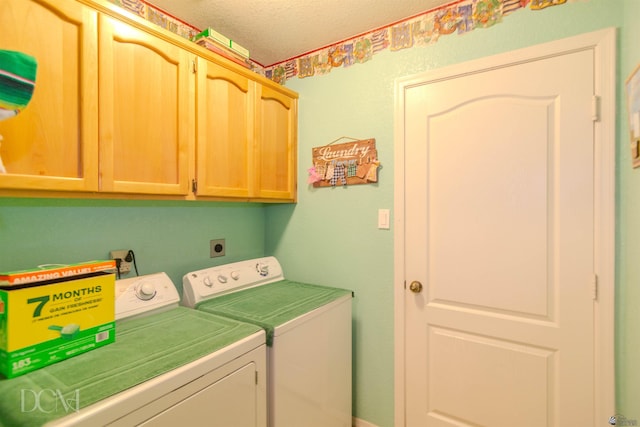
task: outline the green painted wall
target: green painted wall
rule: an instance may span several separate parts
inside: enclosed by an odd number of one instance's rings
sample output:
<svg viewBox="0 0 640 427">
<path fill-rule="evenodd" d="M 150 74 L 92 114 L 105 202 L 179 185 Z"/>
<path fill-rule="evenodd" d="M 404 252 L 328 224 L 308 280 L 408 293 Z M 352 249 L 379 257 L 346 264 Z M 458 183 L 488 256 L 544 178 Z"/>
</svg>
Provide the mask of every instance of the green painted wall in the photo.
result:
<svg viewBox="0 0 640 427">
<path fill-rule="evenodd" d="M 638 259 L 640 255 L 640 169 L 632 169 L 629 145 L 626 100 L 624 89 L 624 82 L 630 74 L 640 63 L 640 28 L 637 21 L 640 16 L 640 2 L 636 0 L 626 0 L 624 4 L 623 21 L 621 27 L 619 43 L 619 82 L 618 147 L 617 242 L 616 336 L 616 356 L 617 408 L 619 413 L 640 424 L 640 341 L 640 263 Z"/>
<path fill-rule="evenodd" d="M 619 27 L 619 88 L 617 230 L 616 371 L 618 412 L 640 422 L 640 352 L 640 287 L 640 263 L 635 259 L 640 256 L 640 170 L 630 169 L 623 82 L 640 60 L 640 30 L 637 24 L 640 11 L 639 0 L 587 0 L 534 12 L 525 9 L 505 18 L 501 24 L 462 35 L 443 36 L 436 44 L 397 52 L 382 52 L 367 63 L 333 71 L 328 75 L 288 81 L 287 86 L 300 93 L 299 141 L 299 204 L 265 206 L 256 204 L 26 199 L 0 199 L 0 270 L 21 269 L 44 263 L 68 263 L 106 257 L 111 249 L 134 248 L 141 275 L 165 270 L 178 286 L 184 273 L 192 270 L 272 253 L 280 259 L 290 279 L 348 287 L 356 291 L 354 302 L 354 415 L 382 427 L 393 427 L 393 230 L 377 230 L 377 209 L 393 207 L 393 91 L 396 78 L 530 45 L 607 27 Z M 313 189 L 305 185 L 313 147 L 326 144 L 342 136 L 376 139 L 382 165 L 379 184 L 334 188 Z M 209 259 L 210 238 L 227 238 L 227 257 Z"/>
<path fill-rule="evenodd" d="M 0 271 L 22 269 L 48 263 L 72 263 L 95 259 L 107 259 L 111 249 L 133 249 L 140 275 L 165 271 L 181 290 L 182 276 L 187 272 L 211 266 L 264 255 L 264 207 L 258 204 L 208 203 L 47 199 L 0 199 Z M 226 257 L 209 259 L 209 241 L 216 238 L 226 238 Z"/>
<path fill-rule="evenodd" d="M 355 290 L 354 311 L 354 415 L 381 427 L 393 427 L 393 230 L 377 230 L 377 211 L 380 207 L 393 209 L 394 79 L 477 58 L 608 27 L 620 27 L 619 76 L 620 85 L 640 58 L 640 48 L 636 18 L 640 16 L 640 3 L 636 0 L 589 0 L 546 9 L 542 11 L 521 10 L 507 17 L 498 25 L 464 34 L 441 37 L 436 44 L 395 52 L 385 51 L 374 56 L 371 61 L 344 69 L 335 69 L 326 75 L 288 81 L 287 86 L 300 93 L 299 138 L 299 203 L 295 206 L 269 206 L 266 215 L 266 252 L 278 256 L 290 279 L 343 286 Z M 640 344 L 637 326 L 640 316 L 634 306 L 640 304 L 640 290 L 632 284 L 640 282 L 640 264 L 634 258 L 640 255 L 640 228 L 634 220 L 640 216 L 640 170 L 631 171 L 628 150 L 622 150 L 618 157 L 618 265 L 617 349 L 618 411 L 629 418 L 640 419 Z M 315 189 L 306 184 L 307 170 L 311 165 L 311 147 L 325 145 L 342 136 L 361 138 L 375 138 L 382 166 L 379 184 Z M 626 123 L 620 119 L 618 145 L 626 148 Z M 624 102 L 620 99 L 619 108 L 624 109 Z"/>
</svg>

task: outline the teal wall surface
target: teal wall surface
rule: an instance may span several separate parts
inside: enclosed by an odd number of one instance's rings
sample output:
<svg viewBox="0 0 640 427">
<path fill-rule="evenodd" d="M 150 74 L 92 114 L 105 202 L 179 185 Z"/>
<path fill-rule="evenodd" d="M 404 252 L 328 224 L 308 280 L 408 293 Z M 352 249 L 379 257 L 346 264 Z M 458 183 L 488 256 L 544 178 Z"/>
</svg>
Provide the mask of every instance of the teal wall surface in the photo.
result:
<svg viewBox="0 0 640 427">
<path fill-rule="evenodd" d="M 638 259 L 640 255 L 640 169 L 632 169 L 629 145 L 629 135 L 628 112 L 624 87 L 625 81 L 640 63 L 640 27 L 637 22 L 640 15 L 640 0 L 625 0 L 623 8 L 623 21 L 620 29 L 619 48 L 618 138 L 617 211 L 617 229 L 616 264 L 617 268 L 616 295 L 616 397 L 618 413 L 640 425 L 640 347 L 640 263 Z"/>
<path fill-rule="evenodd" d="M 165 271 L 181 291 L 182 276 L 191 271 L 221 264 L 264 255 L 264 207 L 259 204 L 210 203 L 53 199 L 34 199 L 0 198 L 0 271 L 24 269 L 47 263 L 73 263 L 96 259 L 108 259 L 110 249 L 134 249 L 138 270 L 141 275 Z M 226 238 L 226 257 L 209 258 L 209 240 L 218 238 Z M 133 277 L 133 272 L 125 277 Z"/>
<path fill-rule="evenodd" d="M 540 11 L 519 10 L 491 28 L 443 37 L 436 44 L 395 52 L 383 51 L 366 63 L 332 71 L 328 75 L 289 80 L 286 86 L 300 93 L 298 196 L 297 205 L 267 205 L 241 203 L 171 202 L 0 198 L 0 271 L 26 268 L 45 263 L 69 263 L 107 257 L 110 249 L 134 249 L 140 274 L 166 271 L 179 287 L 183 273 L 197 269 L 264 255 L 278 256 L 289 279 L 354 289 L 354 415 L 381 427 L 393 427 L 394 407 L 393 230 L 377 230 L 377 212 L 380 207 L 393 210 L 394 182 L 394 79 L 485 56 L 608 27 L 618 27 L 618 104 L 616 235 L 616 370 L 617 412 L 640 422 L 640 315 L 640 264 L 635 258 L 640 256 L 640 170 L 631 169 L 623 82 L 640 60 L 640 30 L 636 21 L 640 14 L 640 0 L 590 0 L 570 3 Z M 311 165 L 311 148 L 327 144 L 340 137 L 375 138 L 382 166 L 377 184 L 315 189 L 306 185 L 307 170 Z M 209 239 L 227 238 L 227 257 L 209 259 Z"/>
<path fill-rule="evenodd" d="M 618 87 L 622 88 L 626 76 L 639 60 L 640 46 L 636 21 L 640 14 L 640 2 L 636 0 L 589 0 L 536 11 L 522 9 L 504 18 L 502 23 L 486 29 L 478 29 L 466 34 L 441 37 L 437 43 L 396 52 L 385 50 L 366 63 L 333 70 L 324 76 L 288 79 L 286 86 L 300 93 L 298 199 L 297 206 L 269 206 L 266 215 L 266 252 L 278 257 L 290 279 L 347 287 L 354 290 L 354 416 L 382 427 L 393 427 L 394 339 L 393 277 L 394 263 L 393 244 L 394 230 L 377 230 L 377 212 L 380 207 L 393 210 L 394 180 L 394 82 L 398 78 L 486 56 L 609 27 L 619 27 Z M 640 264 L 634 258 L 640 255 L 640 228 L 636 223 L 640 213 L 640 170 L 632 171 L 627 148 L 627 124 L 619 114 L 618 146 L 625 148 L 618 154 L 617 241 L 617 328 L 617 410 L 629 419 L 640 419 L 640 370 L 636 361 L 640 359 L 639 314 L 635 307 L 640 304 Z M 340 188 L 314 188 L 306 183 L 312 147 L 325 145 L 343 136 L 362 139 L 375 138 L 382 166 L 378 183 Z M 620 93 L 618 107 L 624 112 L 625 105 Z"/>
</svg>

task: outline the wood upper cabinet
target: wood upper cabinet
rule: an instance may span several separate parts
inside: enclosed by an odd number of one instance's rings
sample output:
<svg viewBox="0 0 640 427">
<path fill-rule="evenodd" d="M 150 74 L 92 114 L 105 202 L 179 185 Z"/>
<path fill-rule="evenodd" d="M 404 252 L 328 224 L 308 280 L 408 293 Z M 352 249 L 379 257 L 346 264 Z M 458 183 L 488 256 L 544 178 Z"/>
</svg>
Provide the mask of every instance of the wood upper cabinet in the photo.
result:
<svg viewBox="0 0 640 427">
<path fill-rule="evenodd" d="M 257 132 L 256 141 L 256 193 L 258 198 L 265 199 L 273 199 L 281 201 L 295 201 L 297 194 L 296 184 L 297 164 L 297 98 L 290 95 L 284 89 L 280 90 L 258 84 L 258 89 L 256 109 Z"/>
<path fill-rule="evenodd" d="M 246 77 L 205 59 L 199 57 L 197 66 L 196 105 L 197 122 L 196 135 L 196 159 L 197 195 L 242 198 L 246 199 L 253 195 L 253 180 L 251 179 L 254 167 L 253 158 L 255 83 Z"/>
<path fill-rule="evenodd" d="M 284 88 L 278 90 L 249 77 L 202 58 L 198 58 L 197 97 L 197 166 L 197 196 L 211 196 L 228 197 L 262 201 L 296 201 L 297 96 Z"/>
<path fill-rule="evenodd" d="M 192 134 L 190 127 L 190 85 L 193 78 L 191 55 L 180 47 L 106 15 L 101 15 L 99 39 L 100 175 L 100 190 L 110 192 L 185 195 L 189 194 L 189 147 Z"/>
<path fill-rule="evenodd" d="M 34 94 L 28 106 L 19 115 L 0 122 L 0 133 L 3 137 L 0 148 L 0 155 L 7 170 L 7 174 L 0 174 L 0 189 L 60 190 L 65 191 L 94 191 L 98 189 L 98 131 L 97 102 L 98 98 L 97 45 L 97 13 L 72 0 L 3 0 L 0 9 L 0 48 L 19 51 L 34 56 L 38 64 Z"/>
<path fill-rule="evenodd" d="M 111 197 L 156 197 L 174 199 L 217 199 L 292 202 L 296 197 L 297 94 L 122 9 L 106 1 L 82 0 L 0 0 L 0 49 L 18 50 L 34 56 L 38 62 L 35 92 L 30 104 L 17 116 L 0 122 L 0 134 L 5 138 L 0 147 L 0 155 L 8 172 L 0 175 L 0 194 Z"/>
</svg>

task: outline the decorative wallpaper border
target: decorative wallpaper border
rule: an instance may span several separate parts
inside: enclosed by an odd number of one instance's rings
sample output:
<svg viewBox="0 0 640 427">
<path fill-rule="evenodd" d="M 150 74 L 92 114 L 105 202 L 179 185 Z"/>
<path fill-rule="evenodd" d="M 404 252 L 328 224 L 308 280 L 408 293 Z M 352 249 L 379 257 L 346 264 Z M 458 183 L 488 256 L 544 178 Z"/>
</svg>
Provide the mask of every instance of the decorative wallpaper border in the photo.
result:
<svg viewBox="0 0 640 427">
<path fill-rule="evenodd" d="M 528 6 L 532 11 L 563 4 L 568 0 L 456 0 L 449 4 L 441 7 L 353 38 L 265 68 L 264 75 L 268 78 L 281 84 L 285 84 L 286 80 L 294 77 L 303 78 L 327 74 L 334 68 L 342 68 L 366 62 L 372 59 L 374 55 L 384 50 L 397 51 L 418 46 L 423 46 L 437 42 L 440 37 L 453 34 L 463 34 L 478 28 L 487 28 L 501 22 L 503 18 L 520 9 Z"/>
<path fill-rule="evenodd" d="M 334 68 L 344 68 L 371 60 L 375 54 L 385 50 L 395 51 L 436 43 L 440 37 L 455 34 L 463 34 L 479 28 L 487 28 L 502 22 L 503 18 L 522 8 L 528 7 L 532 10 L 539 10 L 577 0 L 454 0 L 450 4 L 349 39 L 279 63 L 264 67 L 254 61 L 250 61 L 252 70 L 280 84 L 285 84 L 288 78 L 305 78 L 327 74 Z M 144 0 L 108 0 L 113 3 L 187 39 L 192 39 L 200 30 L 168 14 Z"/>
<path fill-rule="evenodd" d="M 201 31 L 196 28 L 174 17 L 159 9 L 143 0 L 107 0 L 110 2 L 127 10 L 132 13 L 141 17 L 186 39 L 190 39 Z"/>
<path fill-rule="evenodd" d="M 121 7 L 126 10 L 182 37 L 190 41 L 195 35 L 199 34 L 201 30 L 169 14 L 145 0 L 108 0 L 109 2 Z M 261 75 L 265 75 L 265 71 L 263 66 L 249 59 L 248 64 L 251 70 Z"/>
</svg>

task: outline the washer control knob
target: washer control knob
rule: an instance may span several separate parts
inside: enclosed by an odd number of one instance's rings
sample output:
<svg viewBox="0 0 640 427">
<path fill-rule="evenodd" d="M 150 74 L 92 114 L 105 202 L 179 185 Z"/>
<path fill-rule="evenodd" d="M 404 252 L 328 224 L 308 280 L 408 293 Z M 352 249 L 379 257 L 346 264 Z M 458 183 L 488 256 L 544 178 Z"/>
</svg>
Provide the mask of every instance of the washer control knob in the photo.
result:
<svg viewBox="0 0 640 427">
<path fill-rule="evenodd" d="M 213 283 L 210 277 L 209 276 L 205 276 L 203 280 L 203 284 L 208 287 L 212 287 L 213 285 Z"/>
<path fill-rule="evenodd" d="M 240 273 L 237 271 L 232 271 L 230 274 L 231 278 L 236 281 L 240 278 Z"/>
<path fill-rule="evenodd" d="M 225 283 L 227 282 L 228 278 L 225 276 L 221 274 L 217 276 L 217 278 L 219 282 L 224 284 Z"/>
<path fill-rule="evenodd" d="M 269 273 L 269 268 L 268 264 L 263 263 L 259 263 L 257 264 L 256 265 L 256 269 L 260 276 L 267 276 Z"/>
<path fill-rule="evenodd" d="M 139 299 L 144 301 L 152 299 L 156 294 L 156 290 L 153 284 L 147 282 L 143 282 L 136 286 L 135 291 L 136 295 Z"/>
</svg>

